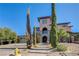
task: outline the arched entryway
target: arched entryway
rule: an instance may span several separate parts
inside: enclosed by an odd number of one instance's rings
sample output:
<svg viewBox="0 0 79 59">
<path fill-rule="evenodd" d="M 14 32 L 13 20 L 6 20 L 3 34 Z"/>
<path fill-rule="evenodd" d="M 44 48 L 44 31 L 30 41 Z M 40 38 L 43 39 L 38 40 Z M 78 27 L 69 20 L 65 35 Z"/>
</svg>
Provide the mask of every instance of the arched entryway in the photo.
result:
<svg viewBox="0 0 79 59">
<path fill-rule="evenodd" d="M 42 42 L 45 43 L 47 43 L 47 36 L 43 36 L 42 38 Z"/>
<path fill-rule="evenodd" d="M 46 27 L 45 26 L 42 30 L 42 34 L 47 34 L 48 31 Z"/>
</svg>

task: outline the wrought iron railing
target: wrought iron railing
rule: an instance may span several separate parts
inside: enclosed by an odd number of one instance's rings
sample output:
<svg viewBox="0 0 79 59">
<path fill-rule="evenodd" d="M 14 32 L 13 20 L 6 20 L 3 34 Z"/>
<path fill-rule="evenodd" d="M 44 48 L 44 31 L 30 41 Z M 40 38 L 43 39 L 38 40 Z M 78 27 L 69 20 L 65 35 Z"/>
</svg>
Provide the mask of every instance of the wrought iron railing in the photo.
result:
<svg viewBox="0 0 79 59">
<path fill-rule="evenodd" d="M 48 34 L 48 31 L 42 31 L 42 34 Z"/>
</svg>

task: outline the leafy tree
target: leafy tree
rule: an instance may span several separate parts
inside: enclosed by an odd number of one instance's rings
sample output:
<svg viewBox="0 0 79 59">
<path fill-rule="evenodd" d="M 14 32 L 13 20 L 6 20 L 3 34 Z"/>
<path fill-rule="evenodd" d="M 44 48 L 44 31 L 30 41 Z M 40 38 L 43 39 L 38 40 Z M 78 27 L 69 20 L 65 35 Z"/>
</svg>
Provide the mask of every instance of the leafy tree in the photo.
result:
<svg viewBox="0 0 79 59">
<path fill-rule="evenodd" d="M 10 29 L 5 27 L 4 29 L 3 27 L 3 33 L 4 39 L 5 41 L 9 40 L 10 35 L 11 31 Z"/>
<path fill-rule="evenodd" d="M 16 41 L 17 37 L 16 33 L 15 32 L 11 32 L 10 35 L 9 39 L 15 41 Z"/>
<path fill-rule="evenodd" d="M 0 44 L 2 44 L 2 40 L 4 39 L 3 32 L 2 28 L 0 28 Z"/>
<path fill-rule="evenodd" d="M 3 32 L 1 28 L 0 29 L 0 39 L 3 39 Z"/>
<path fill-rule="evenodd" d="M 76 36 L 75 34 L 75 41 L 79 41 L 79 32 Z"/>
<path fill-rule="evenodd" d="M 68 33 L 62 29 L 59 29 L 58 32 L 58 38 L 62 41 L 69 41 L 66 39 L 68 39 L 70 35 L 68 34 L 70 33 Z"/>
<path fill-rule="evenodd" d="M 0 41 L 4 41 L 4 42 L 7 41 L 13 41 L 11 40 L 15 41 L 17 34 L 10 29 L 6 27 L 2 28 L 0 28 Z M 3 42 L 1 42 L 1 43 L 2 43 Z"/>
</svg>

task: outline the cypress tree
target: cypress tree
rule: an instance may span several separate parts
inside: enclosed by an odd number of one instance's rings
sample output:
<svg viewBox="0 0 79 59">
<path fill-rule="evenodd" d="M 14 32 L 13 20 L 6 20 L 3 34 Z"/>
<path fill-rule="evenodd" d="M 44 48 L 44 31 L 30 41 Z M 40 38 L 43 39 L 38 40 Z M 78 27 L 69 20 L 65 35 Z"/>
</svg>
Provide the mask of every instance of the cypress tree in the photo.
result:
<svg viewBox="0 0 79 59">
<path fill-rule="evenodd" d="M 52 8 L 51 7 L 52 11 L 51 20 L 52 21 L 50 33 L 50 42 L 52 47 L 55 48 L 56 48 L 56 47 L 58 43 L 58 37 L 57 33 L 57 29 L 56 25 L 57 27 L 56 23 L 56 19 L 55 8 L 55 4 L 53 3 L 51 4 Z"/>
<path fill-rule="evenodd" d="M 34 25 L 33 36 L 33 45 L 36 45 L 36 27 Z"/>
</svg>

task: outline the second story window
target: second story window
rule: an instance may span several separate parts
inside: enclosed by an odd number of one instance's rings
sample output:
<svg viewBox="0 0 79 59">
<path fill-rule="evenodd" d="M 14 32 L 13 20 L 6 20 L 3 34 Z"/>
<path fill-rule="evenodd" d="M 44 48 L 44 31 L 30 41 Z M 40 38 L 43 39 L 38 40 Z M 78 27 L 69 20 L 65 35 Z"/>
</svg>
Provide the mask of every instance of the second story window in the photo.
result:
<svg viewBox="0 0 79 59">
<path fill-rule="evenodd" d="M 47 20 L 43 19 L 42 22 L 42 24 L 46 24 L 47 22 Z"/>
</svg>

